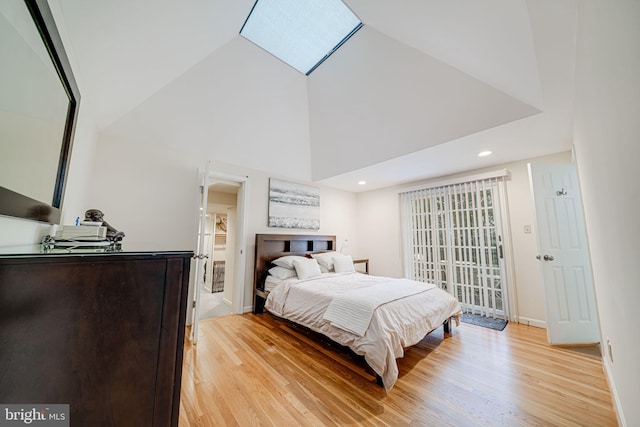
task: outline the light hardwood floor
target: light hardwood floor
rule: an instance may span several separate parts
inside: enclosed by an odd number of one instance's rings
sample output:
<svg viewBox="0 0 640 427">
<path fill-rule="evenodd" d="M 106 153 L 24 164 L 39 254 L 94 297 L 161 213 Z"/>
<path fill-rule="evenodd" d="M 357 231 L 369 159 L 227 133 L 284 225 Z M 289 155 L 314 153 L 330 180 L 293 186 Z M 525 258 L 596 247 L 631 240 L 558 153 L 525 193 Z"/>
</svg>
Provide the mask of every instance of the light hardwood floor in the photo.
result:
<svg viewBox="0 0 640 427">
<path fill-rule="evenodd" d="M 599 354 L 596 348 L 565 348 L 548 346 L 544 329 L 510 323 L 503 332 L 466 324 L 454 327 L 451 335 L 443 335 L 442 326 L 406 352 L 405 357 L 399 360 L 400 379 L 389 393 L 378 386 L 363 361 L 340 348 L 325 343 L 267 313 L 262 315 L 229 315 L 201 322 L 199 343 L 195 347 L 187 341 L 183 369 L 180 426 L 243 426 L 266 425 L 281 426 L 326 425 L 459 426 L 616 426 L 617 422 Z"/>
</svg>

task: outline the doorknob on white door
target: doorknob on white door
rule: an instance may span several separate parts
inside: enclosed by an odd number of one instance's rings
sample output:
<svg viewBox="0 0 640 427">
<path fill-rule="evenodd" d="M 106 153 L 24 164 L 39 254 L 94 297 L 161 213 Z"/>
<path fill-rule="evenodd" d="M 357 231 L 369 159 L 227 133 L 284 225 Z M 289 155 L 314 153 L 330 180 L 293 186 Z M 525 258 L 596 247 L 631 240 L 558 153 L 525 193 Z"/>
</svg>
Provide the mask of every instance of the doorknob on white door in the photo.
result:
<svg viewBox="0 0 640 427">
<path fill-rule="evenodd" d="M 554 259 L 554 257 L 550 255 L 544 255 L 543 259 L 546 261 L 553 261 Z"/>
</svg>

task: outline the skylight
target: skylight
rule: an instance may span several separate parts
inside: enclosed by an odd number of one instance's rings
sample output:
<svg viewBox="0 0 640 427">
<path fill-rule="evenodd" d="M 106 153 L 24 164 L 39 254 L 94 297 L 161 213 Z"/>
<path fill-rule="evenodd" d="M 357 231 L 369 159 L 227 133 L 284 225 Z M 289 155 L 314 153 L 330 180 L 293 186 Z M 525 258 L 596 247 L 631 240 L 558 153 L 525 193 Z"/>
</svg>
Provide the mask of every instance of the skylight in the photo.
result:
<svg viewBox="0 0 640 427">
<path fill-rule="evenodd" d="M 242 36 L 280 59 L 307 76 L 361 27 L 362 23 L 341 0 L 257 0 L 252 9 L 240 32 Z"/>
</svg>

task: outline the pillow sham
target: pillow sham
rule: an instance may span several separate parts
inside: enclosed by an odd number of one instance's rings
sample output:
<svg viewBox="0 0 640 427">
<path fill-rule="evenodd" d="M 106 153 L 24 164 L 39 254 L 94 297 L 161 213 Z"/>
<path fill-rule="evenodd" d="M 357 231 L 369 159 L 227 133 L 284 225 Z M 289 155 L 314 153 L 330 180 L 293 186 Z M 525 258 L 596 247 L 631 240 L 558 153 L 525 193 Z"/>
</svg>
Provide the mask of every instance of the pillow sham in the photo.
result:
<svg viewBox="0 0 640 427">
<path fill-rule="evenodd" d="M 351 255 L 341 255 L 341 256 L 333 258 L 333 263 L 334 269 L 336 273 L 349 272 L 354 272 L 355 269 Z"/>
<path fill-rule="evenodd" d="M 309 258 L 298 257 L 299 259 L 293 260 L 293 264 L 296 272 L 299 279 L 305 279 L 315 277 L 321 275 L 322 273 L 319 265 L 315 259 Z"/>
<path fill-rule="evenodd" d="M 304 257 L 292 255 L 288 255 L 290 256 L 284 256 L 276 259 L 272 261 L 273 264 L 277 266 L 284 267 L 282 268 L 294 269 L 293 261 L 296 259 L 304 259 Z"/>
<path fill-rule="evenodd" d="M 296 277 L 296 273 L 295 269 L 291 269 L 279 266 L 275 266 L 268 270 L 269 274 L 275 278 L 282 280 L 289 278 Z"/>
<path fill-rule="evenodd" d="M 333 270 L 333 257 L 344 256 L 336 251 L 330 251 L 332 252 L 312 253 L 311 257 L 317 261 L 319 265 L 325 267 L 329 271 Z"/>
</svg>

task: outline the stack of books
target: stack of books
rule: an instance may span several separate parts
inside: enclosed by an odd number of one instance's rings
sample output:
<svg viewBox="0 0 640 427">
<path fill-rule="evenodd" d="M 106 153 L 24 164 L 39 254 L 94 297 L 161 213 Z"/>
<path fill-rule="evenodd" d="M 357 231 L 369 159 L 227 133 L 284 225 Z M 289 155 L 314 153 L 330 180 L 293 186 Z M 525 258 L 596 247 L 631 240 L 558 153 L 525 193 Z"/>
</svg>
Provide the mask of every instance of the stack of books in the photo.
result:
<svg viewBox="0 0 640 427">
<path fill-rule="evenodd" d="M 106 237 L 107 227 L 101 226 L 101 223 L 95 223 L 100 225 L 87 225 L 86 224 L 75 226 L 64 226 L 56 232 L 54 239 L 57 241 L 91 242 L 105 241 Z"/>
</svg>

